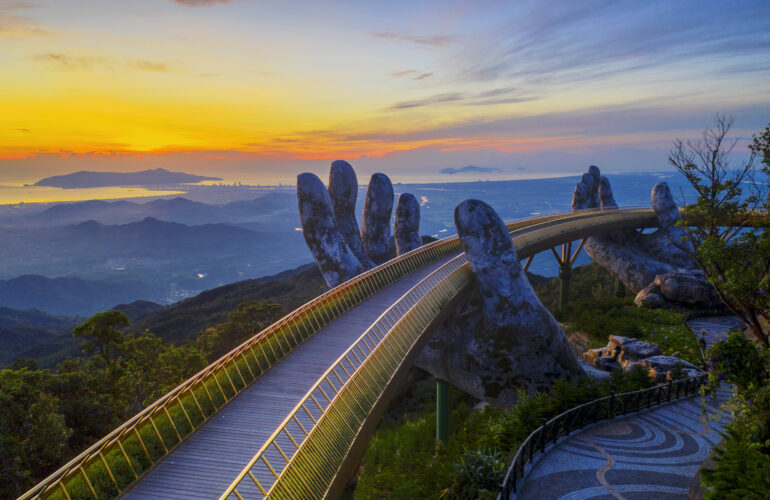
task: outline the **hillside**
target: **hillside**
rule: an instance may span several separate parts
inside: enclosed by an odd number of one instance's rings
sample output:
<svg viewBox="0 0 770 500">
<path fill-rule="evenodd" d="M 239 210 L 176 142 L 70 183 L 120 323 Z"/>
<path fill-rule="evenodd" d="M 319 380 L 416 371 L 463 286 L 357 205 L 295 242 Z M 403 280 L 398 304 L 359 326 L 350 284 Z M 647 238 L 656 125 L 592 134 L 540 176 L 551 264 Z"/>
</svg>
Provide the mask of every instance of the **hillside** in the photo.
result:
<svg viewBox="0 0 770 500">
<path fill-rule="evenodd" d="M 292 310 L 324 292 L 328 289 L 316 265 L 311 264 L 270 276 L 237 282 L 200 293 L 196 296 L 171 305 L 159 310 L 142 320 L 134 324 L 133 329 L 137 331 L 148 330 L 169 341 L 178 344 L 193 340 L 201 330 L 225 321 L 228 313 L 244 302 L 250 300 L 271 299 L 280 304 L 288 311 Z"/>
<path fill-rule="evenodd" d="M 26 351 L 34 350 L 51 343 L 63 335 L 68 335 L 74 327 L 83 319 L 63 316 L 58 316 L 35 310 L 17 310 L 5 307 L 0 307 L 0 366 L 10 361 L 17 356 Z"/>
</svg>

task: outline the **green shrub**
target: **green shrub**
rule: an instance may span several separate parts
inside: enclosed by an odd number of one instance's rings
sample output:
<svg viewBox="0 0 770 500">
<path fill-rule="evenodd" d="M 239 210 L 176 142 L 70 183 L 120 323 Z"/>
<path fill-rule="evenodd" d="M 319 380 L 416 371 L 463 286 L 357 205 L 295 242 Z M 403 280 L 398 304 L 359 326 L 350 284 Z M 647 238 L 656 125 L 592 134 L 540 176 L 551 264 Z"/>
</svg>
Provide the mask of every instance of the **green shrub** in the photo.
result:
<svg viewBox="0 0 770 500">
<path fill-rule="evenodd" d="M 465 450 L 457 463 L 454 464 L 454 479 L 451 486 L 442 492 L 442 497 L 452 499 L 466 499 L 470 498 L 485 499 L 492 499 L 496 498 L 499 486 L 503 482 L 508 465 L 501 453 L 491 448 L 486 447 L 472 451 Z"/>
</svg>

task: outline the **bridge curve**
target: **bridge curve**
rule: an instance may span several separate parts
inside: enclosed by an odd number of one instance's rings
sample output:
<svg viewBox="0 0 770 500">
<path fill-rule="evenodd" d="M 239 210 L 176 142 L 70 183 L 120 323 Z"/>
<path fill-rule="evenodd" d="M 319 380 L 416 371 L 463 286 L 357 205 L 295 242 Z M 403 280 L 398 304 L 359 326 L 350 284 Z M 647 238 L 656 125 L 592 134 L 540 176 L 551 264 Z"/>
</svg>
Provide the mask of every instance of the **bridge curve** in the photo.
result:
<svg viewBox="0 0 770 500">
<path fill-rule="evenodd" d="M 410 362 L 453 306 L 471 289 L 473 277 L 457 235 L 423 246 L 352 279 L 304 305 L 239 346 L 141 412 L 19 498 L 98 498 L 122 495 L 126 498 L 317 498 L 336 495 L 345 485 L 366 447 L 366 443 Z M 649 207 L 548 215 L 506 223 L 521 260 L 569 241 L 620 229 L 657 227 L 657 218 Z"/>
</svg>

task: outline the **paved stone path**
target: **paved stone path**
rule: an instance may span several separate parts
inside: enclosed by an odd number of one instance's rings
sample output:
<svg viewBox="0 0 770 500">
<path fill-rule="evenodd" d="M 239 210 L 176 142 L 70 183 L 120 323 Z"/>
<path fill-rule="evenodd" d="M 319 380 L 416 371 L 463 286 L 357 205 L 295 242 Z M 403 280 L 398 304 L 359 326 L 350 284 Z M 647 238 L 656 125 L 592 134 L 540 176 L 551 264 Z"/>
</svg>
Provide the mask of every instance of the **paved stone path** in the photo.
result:
<svg viewBox="0 0 770 500">
<path fill-rule="evenodd" d="M 686 499 L 690 483 L 711 450 L 721 439 L 719 433 L 730 420 L 730 416 L 718 413 L 718 406 L 730 396 L 729 390 L 720 390 L 715 400 L 709 399 L 706 403 L 709 419 L 702 416 L 702 400 L 698 395 L 657 408 L 596 425 L 559 443 L 538 460 L 527 476 L 517 500 L 638 499 Z M 727 331 L 741 324 L 732 316 L 692 320 L 689 325 L 700 335 L 703 330 L 708 345 L 725 336 Z"/>
</svg>

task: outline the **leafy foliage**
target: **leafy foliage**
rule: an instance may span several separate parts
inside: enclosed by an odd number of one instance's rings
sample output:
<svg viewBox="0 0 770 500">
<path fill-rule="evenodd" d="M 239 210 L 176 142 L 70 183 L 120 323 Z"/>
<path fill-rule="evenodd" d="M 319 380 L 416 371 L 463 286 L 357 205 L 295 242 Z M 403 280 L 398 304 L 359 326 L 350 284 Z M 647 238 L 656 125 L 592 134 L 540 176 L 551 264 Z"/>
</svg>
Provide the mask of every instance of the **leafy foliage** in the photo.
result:
<svg viewBox="0 0 770 500">
<path fill-rule="evenodd" d="M 435 378 L 414 368 L 406 389 L 408 404 L 397 397 L 367 449 L 363 469 L 354 493 L 355 499 L 386 498 L 406 499 L 417 498 L 436 498 L 443 494 L 447 498 L 485 498 L 494 497 L 501 475 L 509 463 L 518 446 L 543 421 L 579 404 L 607 395 L 612 391 L 623 392 L 651 386 L 653 382 L 645 370 L 633 370 L 629 373 L 615 372 L 609 379 L 601 381 L 586 378 L 577 383 L 557 382 L 550 393 L 528 394 L 521 392 L 516 406 L 505 411 L 488 405 L 481 410 L 470 410 L 468 396 L 450 387 L 453 412 L 450 419 L 451 436 L 448 442 L 436 450 L 435 437 L 435 414 L 433 405 Z M 405 411 L 408 405 L 414 411 Z"/>
<path fill-rule="evenodd" d="M 610 334 L 636 338 L 657 344 L 666 355 L 675 355 L 696 364 L 702 361 L 696 337 L 684 324 L 683 313 L 662 309 L 651 309 L 635 307 L 630 299 L 612 298 L 606 298 L 597 300 L 587 299 L 572 302 L 555 312 L 556 319 L 565 324 L 566 331 L 578 331 L 588 336 L 590 341 L 589 348 L 606 346 Z"/>
<path fill-rule="evenodd" d="M 767 179 L 756 179 L 758 157 L 762 165 L 761 172 L 770 175 L 770 128 L 753 140 L 748 158 L 736 167 L 729 157 L 738 140 L 729 141 L 728 136 L 733 124 L 732 118 L 716 115 L 713 126 L 704 130 L 702 140 L 684 142 L 676 140 L 668 161 L 684 175 L 698 194 L 696 200 L 684 209 L 686 219 L 696 223 L 685 226 L 696 248 L 691 248 L 687 242 L 671 242 L 691 255 L 704 271 L 726 305 L 751 328 L 758 340 L 769 346 L 768 332 L 762 327 L 762 320 L 767 321 L 769 313 L 767 297 L 763 296 L 761 283 L 770 271 L 770 238 L 767 231 L 770 223 Z M 753 210 L 762 210 L 753 215 L 756 227 L 748 227 L 750 214 Z M 725 225 L 726 220 L 733 222 Z"/>
<path fill-rule="evenodd" d="M 57 373 L 35 369 L 32 363 L 19 363 L 18 369 L 0 370 L 0 443 L 0 498 L 15 497 L 56 468 L 64 461 L 104 435 L 206 365 L 206 360 L 196 348 L 168 346 L 163 340 L 148 332 L 126 335 L 122 330 L 129 326 L 128 318 L 123 312 L 109 311 L 96 315 L 74 329 L 73 334 L 82 339 L 84 352 L 94 354 L 88 358 L 72 358 L 59 365 Z"/>
<path fill-rule="evenodd" d="M 615 277 L 596 262 L 572 268 L 570 284 L 570 297 L 579 297 L 583 299 L 603 299 L 615 297 Z M 560 281 L 557 277 L 541 283 L 533 282 L 538 296 L 546 307 L 553 311 L 558 307 L 559 297 Z M 621 290 L 622 296 L 631 297 L 632 293 L 624 285 Z"/>
<path fill-rule="evenodd" d="M 762 499 L 770 489 L 770 477 L 766 474 L 770 467 L 770 353 L 749 340 L 740 332 L 735 332 L 725 341 L 715 343 L 709 351 L 709 389 L 714 389 L 724 382 L 734 384 L 735 392 L 728 405 L 735 415 L 735 420 L 728 425 L 725 437 L 716 449 L 715 468 L 703 470 L 703 483 L 711 488 L 707 498 L 743 498 Z"/>
</svg>

